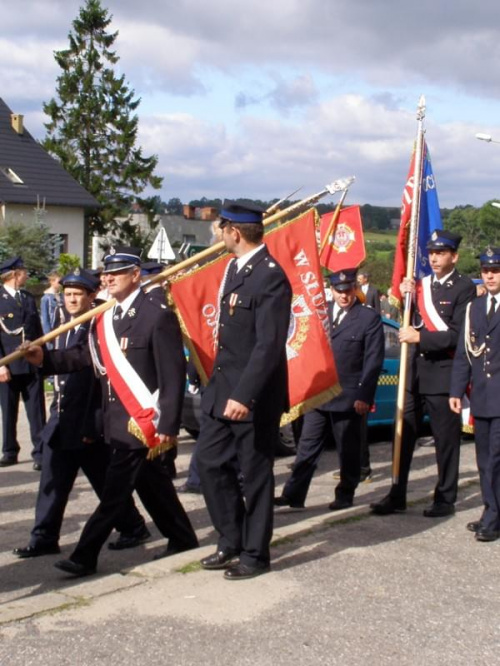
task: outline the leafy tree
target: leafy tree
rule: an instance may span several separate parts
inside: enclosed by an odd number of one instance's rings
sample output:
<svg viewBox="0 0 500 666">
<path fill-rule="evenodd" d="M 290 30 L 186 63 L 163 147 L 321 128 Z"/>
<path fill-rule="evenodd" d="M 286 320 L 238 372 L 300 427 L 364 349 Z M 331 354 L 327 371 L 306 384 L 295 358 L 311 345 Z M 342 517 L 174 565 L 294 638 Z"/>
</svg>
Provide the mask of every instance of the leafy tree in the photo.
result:
<svg viewBox="0 0 500 666">
<path fill-rule="evenodd" d="M 58 263 L 57 270 L 62 277 L 72 272 L 76 269 L 80 267 L 80 260 L 78 256 L 74 254 L 65 253 L 61 253 L 58 258 Z"/>
<path fill-rule="evenodd" d="M 167 214 L 172 215 L 183 215 L 183 206 L 182 201 L 178 198 L 170 198 L 166 205 Z"/>
<path fill-rule="evenodd" d="M 0 263 L 10 257 L 21 256 L 26 267 L 33 276 L 40 278 L 55 268 L 57 263 L 55 258 L 57 249 L 60 243 L 60 236 L 51 233 L 48 226 L 42 223 L 30 224 L 13 220 L 6 223 L 0 227 Z"/>
<path fill-rule="evenodd" d="M 69 35 L 69 48 L 53 53 L 61 72 L 57 80 L 56 96 L 43 106 L 44 111 L 51 121 L 45 124 L 47 134 L 43 144 L 46 150 L 58 159 L 80 184 L 98 200 L 102 207 L 90 219 L 91 230 L 103 234 L 109 231 L 122 241 L 128 241 L 130 228 L 117 219 L 128 218 L 131 205 L 147 186 L 157 189 L 161 188 L 162 178 L 153 175 L 158 161 L 156 156 L 146 157 L 137 145 L 138 118 L 136 114 L 140 101 L 125 81 L 125 75 L 117 76 L 113 67 L 120 60 L 112 48 L 119 32 L 107 33 L 112 18 L 98 0 L 87 0 L 72 24 L 73 28 Z"/>
<path fill-rule="evenodd" d="M 487 244 L 498 247 L 500 244 L 500 209 L 497 208 L 491 205 L 491 201 L 487 201 L 479 210 L 478 215 L 479 224 L 483 238 L 483 242 L 477 249 L 481 249 Z"/>
</svg>

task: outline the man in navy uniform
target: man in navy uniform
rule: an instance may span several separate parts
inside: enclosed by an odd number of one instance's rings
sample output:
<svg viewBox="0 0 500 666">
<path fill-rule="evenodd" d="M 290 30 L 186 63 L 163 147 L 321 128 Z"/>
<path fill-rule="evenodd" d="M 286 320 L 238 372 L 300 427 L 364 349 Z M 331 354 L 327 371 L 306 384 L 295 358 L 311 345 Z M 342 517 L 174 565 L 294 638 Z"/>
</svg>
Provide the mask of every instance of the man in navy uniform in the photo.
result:
<svg viewBox="0 0 500 666">
<path fill-rule="evenodd" d="M 263 211 L 257 207 L 225 201 L 221 213 L 221 226 L 225 247 L 237 257 L 229 263 L 220 290 L 220 310 L 217 353 L 211 378 L 202 396 L 202 417 L 197 456 L 203 492 L 212 521 L 219 535 L 217 551 L 200 562 L 204 569 L 226 569 L 224 575 L 229 581 L 250 578 L 269 571 L 270 565 L 270 541 L 272 536 L 274 483 L 273 470 L 273 453 L 281 415 L 288 407 L 286 341 L 290 318 L 291 288 L 285 273 L 269 253 L 263 241 Z M 238 481 L 238 468 L 242 474 L 243 492 Z"/>
<path fill-rule="evenodd" d="M 39 371 L 31 366 L 25 359 L 21 358 L 6 366 L 0 367 L 0 404 L 2 415 L 2 431 L 3 437 L 1 467 L 17 464 L 20 447 L 17 438 L 17 423 L 20 397 L 24 400 L 33 448 L 34 470 L 41 470 L 42 450 L 41 432 L 45 423 L 45 406 L 43 384 Z M 23 288 L 28 276 L 21 257 L 13 257 L 0 264 L 0 279 L 2 283 L 0 290 L 0 356 L 5 356 L 13 352 L 26 340 L 34 340 L 42 336 L 42 328 L 34 297 Z"/>
<path fill-rule="evenodd" d="M 475 533 L 476 541 L 490 542 L 500 538 L 500 328 L 500 248 L 488 247 L 480 256 L 481 274 L 487 293 L 471 303 L 466 314 L 453 364 L 450 393 L 450 407 L 457 415 L 461 415 L 462 399 L 470 383 L 470 406 L 474 421 L 475 442 L 482 497 L 484 506 L 480 519 L 467 523 L 467 529 Z"/>
<path fill-rule="evenodd" d="M 35 512 L 35 522 L 28 547 L 14 549 L 14 554 L 22 559 L 36 557 L 60 552 L 59 544 L 60 532 L 66 506 L 79 470 L 83 471 L 98 496 L 102 495 L 109 458 L 109 449 L 103 441 L 100 385 L 89 365 L 76 373 L 54 376 L 54 396 L 48 421 L 43 431 L 42 468 Z M 89 311 L 100 284 L 99 279 L 81 268 L 61 279 L 65 309 L 72 319 Z M 132 500 L 123 520 L 116 527 L 122 533 L 117 541 L 109 545 L 117 549 L 138 545 L 151 537 Z M 87 341 L 90 322 L 86 322 L 57 337 L 54 348 L 64 350 Z"/>
<path fill-rule="evenodd" d="M 179 501 L 168 472 L 157 457 L 147 457 L 150 450 L 141 440 L 153 438 L 160 448 L 176 446 L 185 382 L 185 361 L 179 325 L 173 312 L 141 291 L 140 252 L 137 248 L 116 247 L 104 259 L 109 294 L 118 301 L 115 307 L 98 319 L 87 343 L 62 351 L 45 352 L 44 367 L 55 374 L 78 371 L 92 363 L 101 378 L 105 439 L 112 449 L 100 504 L 86 523 L 79 541 L 70 558 L 56 563 L 56 567 L 75 576 L 95 574 L 99 552 L 114 527 L 125 511 L 135 490 L 159 530 L 170 542 L 161 555 L 165 556 L 197 547 L 198 542 L 188 517 Z M 32 347 L 29 360 L 38 364 L 44 355 L 40 348 Z"/>
<path fill-rule="evenodd" d="M 364 419 L 373 402 L 377 384 L 384 357 L 384 336 L 380 315 L 372 308 L 363 306 L 356 296 L 356 268 L 333 273 L 330 277 L 334 302 L 329 304 L 330 338 L 342 392 L 332 400 L 306 414 L 292 473 L 284 486 L 281 497 L 275 498 L 275 506 L 303 507 L 310 484 L 325 442 L 326 428 L 332 427 L 340 464 L 340 480 L 335 490 L 335 498 L 328 507 L 333 511 L 352 507 L 355 490 L 360 480 L 361 464 L 361 446 L 363 438 Z"/>
<path fill-rule="evenodd" d="M 458 484 L 461 425 L 460 416 L 452 412 L 448 406 L 452 363 L 467 305 L 475 296 L 475 287 L 470 279 L 458 273 L 455 267 L 461 236 L 447 230 L 437 230 L 430 236 L 427 247 L 432 274 L 424 278 L 416 284 L 413 280 L 405 279 L 401 286 L 401 294 L 411 293 L 416 295 L 414 326 L 400 328 L 399 341 L 409 343 L 410 349 L 406 391 L 399 482 L 392 485 L 389 494 L 382 500 L 370 506 L 374 514 L 383 515 L 405 512 L 408 477 L 416 441 L 422 421 L 424 409 L 428 413 L 433 436 L 435 441 L 438 479 L 432 504 L 424 510 L 423 515 L 430 518 L 448 516 L 454 513 Z"/>
</svg>

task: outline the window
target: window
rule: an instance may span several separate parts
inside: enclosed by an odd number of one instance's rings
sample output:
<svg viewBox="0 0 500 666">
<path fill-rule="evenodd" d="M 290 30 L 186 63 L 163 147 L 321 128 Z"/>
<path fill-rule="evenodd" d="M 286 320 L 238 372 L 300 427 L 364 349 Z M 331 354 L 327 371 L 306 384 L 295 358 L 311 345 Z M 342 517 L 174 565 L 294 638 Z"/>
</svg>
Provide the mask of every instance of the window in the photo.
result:
<svg viewBox="0 0 500 666">
<path fill-rule="evenodd" d="M 6 177 L 14 184 L 19 185 L 23 185 L 24 183 L 22 179 L 9 167 L 0 167 L 0 170 L 4 175 Z"/>
<path fill-rule="evenodd" d="M 186 243 L 196 243 L 196 236 L 193 234 L 183 234 L 183 242 Z"/>
</svg>

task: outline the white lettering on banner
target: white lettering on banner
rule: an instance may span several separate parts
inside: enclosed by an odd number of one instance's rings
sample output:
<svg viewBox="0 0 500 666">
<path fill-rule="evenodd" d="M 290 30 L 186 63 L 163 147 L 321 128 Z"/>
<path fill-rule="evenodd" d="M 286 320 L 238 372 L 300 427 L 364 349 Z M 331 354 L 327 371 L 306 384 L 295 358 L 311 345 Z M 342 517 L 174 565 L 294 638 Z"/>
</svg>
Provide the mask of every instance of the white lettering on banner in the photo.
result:
<svg viewBox="0 0 500 666">
<path fill-rule="evenodd" d="M 308 295 L 311 300 L 311 304 L 325 331 L 328 332 L 328 311 L 321 284 L 318 282 L 316 274 L 313 271 L 307 270 L 303 272 L 299 271 L 299 277 Z M 293 259 L 297 268 L 306 267 L 310 267 L 310 262 L 305 250 L 301 250 Z M 292 307 L 292 317 L 295 316 Z"/>
<path fill-rule="evenodd" d="M 217 344 L 217 309 L 214 305 L 209 303 L 204 305 L 202 309 L 202 314 L 204 318 L 205 324 L 212 329 L 211 335 L 213 340 L 213 347 L 215 348 Z"/>
<path fill-rule="evenodd" d="M 294 261 L 297 266 L 301 266 L 305 265 L 309 266 L 309 261 L 306 254 L 304 250 L 302 250 L 294 257 Z"/>
</svg>

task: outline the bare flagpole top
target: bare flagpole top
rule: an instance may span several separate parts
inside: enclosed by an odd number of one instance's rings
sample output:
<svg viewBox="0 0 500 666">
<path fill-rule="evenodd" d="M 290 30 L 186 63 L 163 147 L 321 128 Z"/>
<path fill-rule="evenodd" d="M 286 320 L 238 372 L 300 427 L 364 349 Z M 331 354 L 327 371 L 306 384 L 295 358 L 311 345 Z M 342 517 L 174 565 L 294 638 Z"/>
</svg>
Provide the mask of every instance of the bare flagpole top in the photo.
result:
<svg viewBox="0 0 500 666">
<path fill-rule="evenodd" d="M 421 121 L 425 117 L 426 109 L 426 105 L 425 96 L 421 95 L 419 99 L 417 111 L 417 120 Z"/>
</svg>

